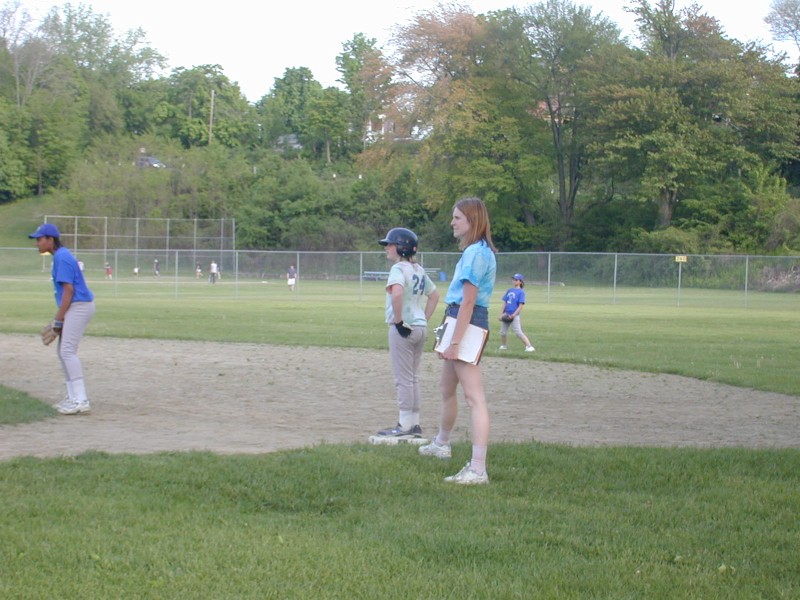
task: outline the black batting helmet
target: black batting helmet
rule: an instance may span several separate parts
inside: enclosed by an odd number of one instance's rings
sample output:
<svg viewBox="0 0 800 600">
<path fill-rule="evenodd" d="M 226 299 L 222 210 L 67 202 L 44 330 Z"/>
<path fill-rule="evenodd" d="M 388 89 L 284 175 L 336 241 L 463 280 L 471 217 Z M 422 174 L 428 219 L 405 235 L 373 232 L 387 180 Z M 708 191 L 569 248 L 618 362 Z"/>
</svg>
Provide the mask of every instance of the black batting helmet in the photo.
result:
<svg viewBox="0 0 800 600">
<path fill-rule="evenodd" d="M 409 258 L 415 255 L 417 251 L 418 239 L 414 232 L 405 228 L 392 228 L 387 234 L 385 238 L 378 242 L 383 246 L 390 244 L 396 244 L 398 255 L 405 258 Z"/>
</svg>

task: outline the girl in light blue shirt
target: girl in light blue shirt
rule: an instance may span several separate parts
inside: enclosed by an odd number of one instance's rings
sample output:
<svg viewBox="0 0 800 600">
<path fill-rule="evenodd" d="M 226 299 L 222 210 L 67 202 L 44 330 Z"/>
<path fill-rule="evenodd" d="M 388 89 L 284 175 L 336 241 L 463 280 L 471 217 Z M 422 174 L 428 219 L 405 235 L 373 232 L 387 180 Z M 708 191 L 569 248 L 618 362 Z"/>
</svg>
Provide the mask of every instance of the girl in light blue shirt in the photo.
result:
<svg viewBox="0 0 800 600">
<path fill-rule="evenodd" d="M 446 314 L 457 319 L 451 343 L 440 356 L 444 361 L 440 386 L 442 393 L 442 409 L 438 434 L 431 443 L 420 447 L 419 454 L 441 458 L 451 458 L 450 436 L 455 426 L 458 410 L 457 387 L 460 382 L 471 413 L 472 456 L 464 468 L 455 475 L 446 477 L 445 481 L 460 484 L 487 484 L 489 479 L 486 467 L 489 433 L 489 416 L 480 367 L 458 359 L 459 344 L 470 323 L 488 330 L 488 306 L 494 288 L 496 273 L 495 247 L 492 242 L 488 212 L 485 205 L 480 199 L 471 197 L 459 200 L 453 208 L 451 226 L 463 253 L 457 265 L 445 299 L 448 304 Z"/>
</svg>

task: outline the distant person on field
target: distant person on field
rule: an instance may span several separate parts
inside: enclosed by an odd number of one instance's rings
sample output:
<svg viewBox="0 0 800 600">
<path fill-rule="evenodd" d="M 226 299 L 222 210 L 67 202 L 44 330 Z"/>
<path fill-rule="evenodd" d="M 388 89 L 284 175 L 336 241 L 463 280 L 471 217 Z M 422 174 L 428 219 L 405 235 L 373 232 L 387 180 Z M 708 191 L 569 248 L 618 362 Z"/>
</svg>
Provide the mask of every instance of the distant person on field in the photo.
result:
<svg viewBox="0 0 800 600">
<path fill-rule="evenodd" d="M 397 438 L 422 438 L 422 432 L 420 424 L 421 396 L 419 377 L 419 369 L 427 335 L 427 324 L 437 306 L 440 294 L 423 268 L 413 258 L 418 248 L 418 238 L 413 231 L 403 228 L 392 228 L 379 243 L 386 248 L 386 257 L 394 263 L 390 270 L 386 287 L 386 322 L 389 326 L 388 340 L 395 382 L 397 406 L 399 414 L 397 425 L 380 431 L 376 435 Z"/>
<path fill-rule="evenodd" d="M 105 262 L 104 268 L 105 270 L 105 279 L 110 280 L 114 279 L 113 278 L 113 273 L 112 268 L 109 262 Z"/>
<path fill-rule="evenodd" d="M 209 281 L 211 284 L 215 284 L 217 279 L 218 273 L 218 266 L 216 262 L 212 259 L 209 270 Z"/>
<path fill-rule="evenodd" d="M 290 265 L 288 269 L 286 277 L 287 277 L 287 283 L 290 291 L 294 291 L 296 283 L 296 277 L 297 273 L 294 265 Z"/>
<path fill-rule="evenodd" d="M 55 326 L 60 328 L 57 350 L 64 374 L 67 391 L 67 397 L 55 407 L 61 414 L 70 415 L 90 412 L 90 404 L 86 390 L 82 364 L 77 354 L 78 347 L 87 326 L 95 313 L 94 295 L 87 285 L 75 258 L 69 250 L 61 244 L 59 230 L 54 224 L 44 223 L 28 238 L 36 239 L 36 246 L 41 254 L 49 252 L 53 256 L 51 269 L 57 308 L 53 321 Z"/>
<path fill-rule="evenodd" d="M 160 269 L 159 260 L 155 258 L 153 266 L 154 276 L 159 278 L 160 274 Z"/>
<path fill-rule="evenodd" d="M 501 343 L 499 350 L 507 350 L 507 336 L 509 328 L 513 331 L 518 338 L 522 340 L 525 345 L 525 352 L 534 352 L 535 350 L 528 337 L 524 334 L 521 324 L 520 313 L 525 304 L 526 298 L 524 287 L 524 276 L 519 273 L 513 274 L 513 287 L 508 290 L 502 298 L 504 304 L 500 315 L 501 327 L 500 331 Z"/>
<path fill-rule="evenodd" d="M 202 275 L 202 270 L 200 262 L 197 262 L 196 265 L 196 278 L 199 279 Z"/>
</svg>

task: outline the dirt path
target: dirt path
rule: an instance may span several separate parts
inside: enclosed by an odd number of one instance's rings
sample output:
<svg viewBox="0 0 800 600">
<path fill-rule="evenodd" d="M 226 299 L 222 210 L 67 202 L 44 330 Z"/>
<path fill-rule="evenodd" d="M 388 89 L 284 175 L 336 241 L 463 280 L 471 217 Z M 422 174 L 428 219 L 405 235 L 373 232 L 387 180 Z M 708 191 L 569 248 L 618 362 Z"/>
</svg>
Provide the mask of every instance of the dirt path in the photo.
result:
<svg viewBox="0 0 800 600">
<path fill-rule="evenodd" d="M 311 348 L 87 337 L 80 350 L 93 407 L 91 415 L 55 418 L 31 424 L 0 427 L 0 459 L 24 455 L 44 457 L 79 454 L 90 449 L 116 453 L 147 453 L 161 451 L 208 450 L 221 453 L 257 453 L 329 443 L 364 442 L 377 429 L 394 424 L 396 416 L 388 351 Z M 738 388 L 670 375 L 656 375 L 522 359 L 512 360 L 487 357 L 482 364 L 490 404 L 493 440 L 536 441 L 575 445 L 800 447 L 800 398 Z M 37 336 L 0 335 L 0 370 L 2 383 L 56 404 L 63 395 L 62 376 L 54 348 L 44 348 Z M 431 352 L 423 360 L 423 430 L 429 435 L 435 434 L 439 409 L 437 387 L 440 362 Z M 462 402 L 455 439 L 467 438 L 470 415 Z"/>
</svg>

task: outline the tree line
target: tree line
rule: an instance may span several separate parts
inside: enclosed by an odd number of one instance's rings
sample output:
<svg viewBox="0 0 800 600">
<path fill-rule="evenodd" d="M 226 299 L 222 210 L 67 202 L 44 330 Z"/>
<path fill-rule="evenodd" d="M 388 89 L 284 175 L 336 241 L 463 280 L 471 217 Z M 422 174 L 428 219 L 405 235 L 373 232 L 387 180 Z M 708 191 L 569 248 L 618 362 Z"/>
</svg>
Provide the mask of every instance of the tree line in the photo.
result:
<svg viewBox="0 0 800 600">
<path fill-rule="evenodd" d="M 391 226 L 414 228 L 428 250 L 453 249 L 448 217 L 454 200 L 466 194 L 481 196 L 491 209 L 494 239 L 503 251 L 547 250 L 704 253 L 797 253 L 800 249 L 798 78 L 787 71 L 787 58 L 760 44 L 727 38 L 718 21 L 695 5 L 677 11 L 672 0 L 632 0 L 625 9 L 636 17 L 637 44 L 623 37 L 616 23 L 568 0 L 545 0 L 536 4 L 478 15 L 460 4 L 441 4 L 396 27 L 389 52 L 360 32 L 344 43 L 336 61 L 341 87 L 323 87 L 306 67 L 287 68 L 258 102 L 250 103 L 219 65 L 180 67 L 163 76 L 165 61 L 140 29 L 116 36 L 110 21 L 83 4 L 54 7 L 35 24 L 19 1 L 7 2 L 0 12 L 0 204 L 46 194 L 75 214 L 188 218 L 236 218 L 238 246 L 245 249 L 368 250 Z M 775 33 L 788 40 L 800 30 L 797 0 L 774 0 L 769 23 Z M 140 158 L 157 156 L 156 167 Z"/>
</svg>

